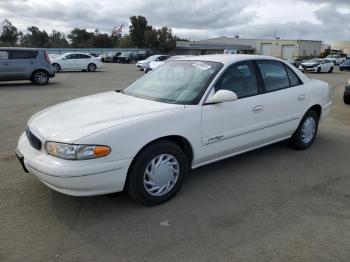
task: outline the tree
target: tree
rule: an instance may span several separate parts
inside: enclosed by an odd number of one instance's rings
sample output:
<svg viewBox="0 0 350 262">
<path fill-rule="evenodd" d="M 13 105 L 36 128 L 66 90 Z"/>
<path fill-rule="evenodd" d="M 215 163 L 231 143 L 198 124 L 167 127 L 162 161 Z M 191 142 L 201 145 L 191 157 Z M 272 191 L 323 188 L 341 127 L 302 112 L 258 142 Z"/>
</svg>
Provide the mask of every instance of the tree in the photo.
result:
<svg viewBox="0 0 350 262">
<path fill-rule="evenodd" d="M 49 37 L 46 31 L 45 30 L 41 31 L 40 31 L 38 27 L 32 26 L 27 29 L 28 31 L 21 39 L 20 41 L 22 46 L 29 47 L 48 47 L 50 46 L 49 41 Z"/>
<path fill-rule="evenodd" d="M 118 47 L 121 48 L 128 48 L 135 47 L 134 43 L 132 41 L 131 37 L 128 35 L 124 35 L 124 36 L 120 38 Z"/>
<path fill-rule="evenodd" d="M 18 40 L 21 35 L 21 31 L 20 33 L 15 26 L 13 26 L 11 22 L 7 20 L 5 20 L 1 23 L 0 32 L 0 39 L 1 45 L 6 46 L 6 45 L 10 46 L 14 46 L 17 44 Z"/>
<path fill-rule="evenodd" d="M 146 29 L 144 34 L 145 42 L 145 47 L 148 48 L 159 48 L 159 45 L 158 34 L 157 30 L 152 27 Z"/>
<path fill-rule="evenodd" d="M 134 16 L 130 17 L 130 20 L 131 24 L 129 28 L 130 36 L 132 41 L 136 47 L 141 48 L 145 47 L 145 32 L 147 29 L 151 29 L 150 25 L 149 27 L 148 24 L 148 23 L 145 17 L 138 15 L 140 16 Z"/>
<path fill-rule="evenodd" d="M 112 37 L 111 37 L 106 33 L 101 34 L 98 30 L 97 28 L 93 37 L 93 47 L 98 48 L 109 48 L 113 47 L 113 44 Z"/>
<path fill-rule="evenodd" d="M 53 30 L 49 37 L 49 46 L 55 48 L 64 48 L 69 47 L 69 44 L 65 36 L 65 34 L 58 31 Z"/>
<path fill-rule="evenodd" d="M 85 29 L 74 28 L 71 32 L 68 36 L 68 37 L 71 41 L 71 46 L 75 48 L 89 48 L 93 47 L 94 37 L 94 33 L 90 32 L 89 32 Z"/>
<path fill-rule="evenodd" d="M 171 28 L 165 27 L 163 27 L 158 30 L 158 36 L 160 48 L 161 48 L 166 52 L 167 52 L 175 48 L 176 46 L 176 38 L 172 35 L 172 31 Z"/>
</svg>

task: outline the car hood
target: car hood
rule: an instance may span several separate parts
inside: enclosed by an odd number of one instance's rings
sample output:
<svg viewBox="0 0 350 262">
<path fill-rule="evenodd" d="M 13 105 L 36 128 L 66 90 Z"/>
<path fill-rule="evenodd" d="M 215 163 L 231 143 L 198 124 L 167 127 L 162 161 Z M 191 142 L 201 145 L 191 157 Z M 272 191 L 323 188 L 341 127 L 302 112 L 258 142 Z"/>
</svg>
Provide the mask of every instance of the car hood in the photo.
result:
<svg viewBox="0 0 350 262">
<path fill-rule="evenodd" d="M 305 63 L 301 63 L 301 65 L 310 66 L 316 65 L 320 64 L 317 62 L 303 62 Z"/>
<path fill-rule="evenodd" d="M 71 143 L 83 137 L 103 130 L 112 127 L 136 120 L 147 116 L 147 115 L 160 113 L 172 110 L 177 110 L 184 109 L 184 105 L 162 103 L 134 97 L 111 91 L 68 101 L 48 108 L 41 111 L 32 116 L 28 122 L 29 128 L 44 140 Z"/>
</svg>

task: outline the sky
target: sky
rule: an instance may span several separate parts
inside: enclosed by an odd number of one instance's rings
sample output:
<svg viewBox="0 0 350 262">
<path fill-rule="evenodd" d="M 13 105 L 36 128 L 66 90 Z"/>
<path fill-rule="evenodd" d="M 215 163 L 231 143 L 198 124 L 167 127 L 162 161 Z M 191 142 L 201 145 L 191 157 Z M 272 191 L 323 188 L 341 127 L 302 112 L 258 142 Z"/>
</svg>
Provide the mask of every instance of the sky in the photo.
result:
<svg viewBox="0 0 350 262">
<path fill-rule="evenodd" d="M 33 25 L 48 31 L 55 29 L 67 33 L 75 27 L 84 28 L 93 31 L 97 28 L 103 32 L 110 32 L 114 26 L 124 25 L 126 34 L 129 24 L 129 17 L 135 15 L 144 15 L 150 24 L 156 27 L 166 26 L 171 27 L 176 35 L 192 40 L 198 40 L 223 36 L 231 37 L 238 35 L 242 38 L 269 38 L 277 36 L 283 39 L 307 39 L 327 41 L 344 40 L 350 40 L 350 0 L 246 0 L 242 1 L 232 0 L 131 0 L 124 1 L 114 0 L 0 0 L 0 21 L 8 19 L 20 30 L 25 31 L 27 27 Z"/>
</svg>

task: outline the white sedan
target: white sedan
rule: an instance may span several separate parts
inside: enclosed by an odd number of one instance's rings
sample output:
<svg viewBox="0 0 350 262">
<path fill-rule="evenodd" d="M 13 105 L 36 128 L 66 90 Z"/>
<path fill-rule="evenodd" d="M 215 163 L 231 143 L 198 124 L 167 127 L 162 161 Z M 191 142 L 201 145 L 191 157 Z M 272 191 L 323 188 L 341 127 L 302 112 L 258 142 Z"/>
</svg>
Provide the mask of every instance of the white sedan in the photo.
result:
<svg viewBox="0 0 350 262">
<path fill-rule="evenodd" d="M 332 73 L 334 69 L 334 63 L 325 59 L 315 58 L 302 63 L 301 64 L 298 69 L 304 72 L 309 72 L 322 73 L 320 72 Z"/>
<path fill-rule="evenodd" d="M 102 68 L 102 65 L 101 58 L 92 56 L 88 54 L 84 53 L 66 53 L 52 59 L 51 60 L 51 64 L 56 72 L 67 70 L 80 70 L 92 72 Z"/>
<path fill-rule="evenodd" d="M 145 60 L 141 60 L 136 63 L 136 67 L 140 68 L 140 70 L 147 70 L 151 62 L 158 61 L 165 61 L 171 56 L 165 55 L 154 55 L 149 57 Z"/>
<path fill-rule="evenodd" d="M 26 131 L 20 136 L 16 153 L 24 169 L 35 176 L 50 188 L 69 195 L 82 196 L 103 194 L 125 190 L 136 200 L 148 205 L 159 204 L 171 198 L 180 188 L 189 170 L 254 149 L 283 140 L 289 140 L 290 144 L 299 149 L 305 149 L 311 146 L 316 138 L 319 122 L 328 115 L 331 107 L 330 90 L 327 83 L 310 79 L 292 66 L 279 59 L 264 56 L 244 55 L 210 55 L 185 58 L 168 62 L 153 72 L 145 75 L 122 91 L 110 91 L 73 100 L 50 107 L 32 116 L 28 121 Z"/>
<path fill-rule="evenodd" d="M 144 69 L 145 73 L 149 73 L 148 72 L 157 68 L 162 65 L 166 62 L 173 61 L 171 60 L 179 59 L 187 57 L 190 57 L 190 55 L 178 55 L 176 56 L 172 56 L 170 57 L 166 60 L 161 61 L 157 60 L 159 61 L 154 61 L 150 62 L 149 66 L 147 67 L 149 68 Z"/>
</svg>

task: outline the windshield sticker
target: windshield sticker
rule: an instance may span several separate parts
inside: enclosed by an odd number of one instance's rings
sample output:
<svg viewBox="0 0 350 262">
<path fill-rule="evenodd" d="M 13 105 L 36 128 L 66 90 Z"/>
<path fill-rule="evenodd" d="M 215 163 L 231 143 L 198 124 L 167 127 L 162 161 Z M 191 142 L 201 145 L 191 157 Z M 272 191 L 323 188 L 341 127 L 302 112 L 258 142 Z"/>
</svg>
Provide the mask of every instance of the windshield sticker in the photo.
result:
<svg viewBox="0 0 350 262">
<path fill-rule="evenodd" d="M 206 64 L 202 62 L 196 62 L 192 65 L 202 70 L 207 70 L 211 68 L 211 66 Z"/>
</svg>

